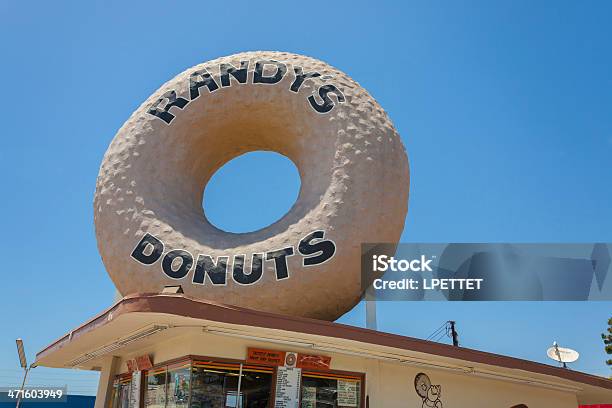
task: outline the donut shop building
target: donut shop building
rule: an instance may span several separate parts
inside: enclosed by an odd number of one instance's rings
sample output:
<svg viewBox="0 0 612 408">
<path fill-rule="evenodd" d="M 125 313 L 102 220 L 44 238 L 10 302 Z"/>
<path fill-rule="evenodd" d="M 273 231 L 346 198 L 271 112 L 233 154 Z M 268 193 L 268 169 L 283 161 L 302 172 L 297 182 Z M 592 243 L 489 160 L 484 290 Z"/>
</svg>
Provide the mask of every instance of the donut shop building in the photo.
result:
<svg viewBox="0 0 612 408">
<path fill-rule="evenodd" d="M 163 85 L 141 105 L 118 131 L 102 161 L 94 198 L 94 218 L 98 246 L 105 268 L 123 299 L 37 353 L 35 365 L 100 371 L 95 408 L 332 408 L 575 408 L 579 405 L 612 402 L 612 380 L 519 359 L 333 323 L 357 304 L 364 294 L 361 276 L 362 243 L 399 243 L 408 207 L 409 171 L 407 152 L 388 115 L 371 95 L 345 73 L 314 58 L 284 52 L 258 51 L 226 56 L 191 67 Z M 202 199 L 207 182 L 225 162 L 256 149 L 284 154 L 297 165 L 302 181 L 297 202 L 280 220 L 262 230 L 235 235 L 214 227 L 202 212 Z M 268 196 L 264 179 L 259 191 Z"/>
<path fill-rule="evenodd" d="M 100 371 L 100 379 L 95 408 L 322 407 L 484 407 L 574 408 L 584 404 L 609 403 L 612 399 L 612 381 L 583 373 L 519 359 L 319 320 L 273 314 L 201 300 L 178 294 L 138 294 L 125 297 L 100 314 L 51 344 L 37 354 L 36 365 L 41 366 Z"/>
</svg>

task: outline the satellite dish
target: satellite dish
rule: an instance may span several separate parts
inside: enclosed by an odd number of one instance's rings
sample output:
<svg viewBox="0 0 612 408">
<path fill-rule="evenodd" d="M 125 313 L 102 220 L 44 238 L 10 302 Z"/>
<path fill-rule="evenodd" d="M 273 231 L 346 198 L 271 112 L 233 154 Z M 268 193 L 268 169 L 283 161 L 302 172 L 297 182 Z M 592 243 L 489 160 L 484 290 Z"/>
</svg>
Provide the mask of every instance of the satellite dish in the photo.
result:
<svg viewBox="0 0 612 408">
<path fill-rule="evenodd" d="M 562 363 L 565 368 L 567 363 L 572 363 L 578 360 L 579 356 L 578 352 L 572 349 L 559 347 L 555 341 L 552 346 L 547 351 L 548 357 L 558 362 Z"/>
</svg>

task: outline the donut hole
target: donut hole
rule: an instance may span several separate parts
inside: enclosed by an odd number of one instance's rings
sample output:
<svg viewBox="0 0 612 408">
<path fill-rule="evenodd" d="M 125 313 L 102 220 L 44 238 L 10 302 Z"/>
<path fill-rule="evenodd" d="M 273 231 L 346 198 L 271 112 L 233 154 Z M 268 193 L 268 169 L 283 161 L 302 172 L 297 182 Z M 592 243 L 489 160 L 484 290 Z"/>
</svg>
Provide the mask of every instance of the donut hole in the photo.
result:
<svg viewBox="0 0 612 408">
<path fill-rule="evenodd" d="M 205 215 L 209 222 L 219 229 L 227 232 L 238 233 L 245 233 L 257 231 L 275 223 L 288 213 L 297 200 L 301 186 L 300 174 L 294 163 L 287 157 L 278 153 L 269 151 L 253 151 L 241 155 L 227 162 L 215 172 L 205 187 L 202 201 L 202 205 Z"/>
<path fill-rule="evenodd" d="M 173 121 L 171 126 L 159 127 L 156 139 L 155 153 L 150 160 L 140 162 L 148 179 L 140 183 L 149 189 L 156 205 L 151 207 L 157 220 L 171 229 L 203 245 L 214 243 L 214 249 L 225 250 L 255 244 L 281 235 L 290 229 L 301 230 L 311 226 L 301 225 L 301 220 L 310 220 L 308 215 L 321 210 L 323 200 L 341 201 L 336 181 L 342 180 L 344 163 L 337 163 L 337 133 L 340 122 L 329 116 L 321 115 L 308 108 L 303 99 L 280 87 L 229 87 L 213 94 L 207 93 L 191 102 L 182 112 L 181 120 Z M 266 159 L 262 164 L 247 165 L 245 171 L 237 176 L 233 186 L 224 188 L 214 200 L 212 183 L 208 192 L 204 191 L 215 173 L 228 163 L 244 154 L 255 152 L 274 152 L 290 159 L 293 163 L 276 169 L 271 168 L 275 161 Z M 293 185 L 293 194 L 285 195 L 287 185 Z M 326 209 L 325 217 L 334 216 L 334 209 Z M 146 142 L 140 145 L 145 150 L 154 146 Z M 284 181 L 292 173 L 294 181 Z M 219 187 L 229 185 L 222 180 Z M 256 175 L 261 171 L 267 171 L 262 175 Z"/>
</svg>

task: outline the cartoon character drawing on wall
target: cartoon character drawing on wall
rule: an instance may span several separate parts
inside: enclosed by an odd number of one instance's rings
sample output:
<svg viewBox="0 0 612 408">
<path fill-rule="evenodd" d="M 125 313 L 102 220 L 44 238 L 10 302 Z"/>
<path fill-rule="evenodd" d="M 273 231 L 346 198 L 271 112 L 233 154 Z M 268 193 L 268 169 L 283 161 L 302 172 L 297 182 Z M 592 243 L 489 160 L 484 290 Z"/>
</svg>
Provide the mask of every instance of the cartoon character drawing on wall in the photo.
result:
<svg viewBox="0 0 612 408">
<path fill-rule="evenodd" d="M 420 373 L 416 375 L 414 382 L 415 384 L 415 389 L 417 393 L 423 400 L 422 408 L 441 408 L 443 407 L 441 399 L 441 385 L 432 385 L 430 380 L 428 376 L 424 373 Z"/>
</svg>

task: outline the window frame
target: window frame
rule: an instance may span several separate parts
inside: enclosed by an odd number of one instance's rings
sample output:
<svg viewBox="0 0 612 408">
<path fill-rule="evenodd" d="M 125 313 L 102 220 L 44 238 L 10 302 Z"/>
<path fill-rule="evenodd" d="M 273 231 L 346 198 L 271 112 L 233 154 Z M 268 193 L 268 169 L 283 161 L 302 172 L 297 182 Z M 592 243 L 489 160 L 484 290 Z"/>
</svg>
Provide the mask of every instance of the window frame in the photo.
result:
<svg viewBox="0 0 612 408">
<path fill-rule="evenodd" d="M 164 361 L 156 364 L 147 370 L 143 370 L 140 380 L 141 382 L 141 391 L 140 406 L 131 408 L 144 408 L 146 392 L 147 376 L 149 372 L 165 367 L 166 372 L 165 403 L 164 408 L 167 408 L 168 374 L 172 367 L 176 368 L 188 363 L 190 368 L 188 408 L 191 406 L 192 369 L 196 363 L 206 363 L 206 362 L 230 365 L 239 370 L 241 363 L 243 367 L 261 368 L 263 373 L 271 373 L 271 380 L 269 406 L 268 408 L 273 408 L 276 385 L 278 366 L 252 363 L 248 363 L 245 359 L 236 359 L 189 354 L 184 356 Z M 300 404 L 304 375 L 330 379 L 351 379 L 360 381 L 360 395 L 358 408 L 364 408 L 367 406 L 366 401 L 366 374 L 361 372 L 357 372 L 342 370 L 336 370 L 308 369 L 302 368 L 300 380 Z M 113 388 L 116 381 L 131 375 L 130 371 L 114 375 L 113 384 Z M 113 399 L 111 399 L 111 404 L 109 408 L 113 408 Z"/>
<path fill-rule="evenodd" d="M 108 402 L 108 408 L 122 408 L 120 406 L 122 399 L 123 392 L 122 387 L 123 384 L 129 383 L 129 389 L 128 393 L 131 393 L 132 381 L 132 377 L 130 372 L 117 375 L 113 378 L 112 387 L 112 395 Z M 129 398 L 128 403 L 129 405 Z"/>
<path fill-rule="evenodd" d="M 239 371 L 241 365 L 244 372 L 246 366 L 246 369 L 252 372 L 256 370 L 248 368 L 260 368 L 262 373 L 271 374 L 270 394 L 268 402 L 268 408 L 273 408 L 273 404 L 274 400 L 273 395 L 275 395 L 275 391 L 276 373 L 277 375 L 276 367 L 267 365 L 259 364 L 247 363 L 246 360 L 238 360 L 232 359 L 216 358 L 205 356 L 191 356 L 191 364 L 192 368 L 198 363 L 202 364 L 209 363 L 212 365 L 216 364 L 232 366 L 232 370 Z M 189 406 L 191 408 L 191 389 L 190 391 Z M 228 367 L 219 367 L 221 369 Z"/>
<path fill-rule="evenodd" d="M 362 408 L 366 407 L 365 398 L 366 398 L 365 391 L 365 385 L 366 377 L 365 373 L 347 371 L 343 370 L 331 370 L 309 369 L 302 369 L 301 378 L 301 388 L 303 385 L 303 379 L 304 375 L 314 377 L 312 378 L 335 379 L 344 379 L 359 380 L 360 382 L 359 403 L 357 408 Z M 301 391 L 300 393 L 300 404 L 301 402 Z"/>
</svg>

